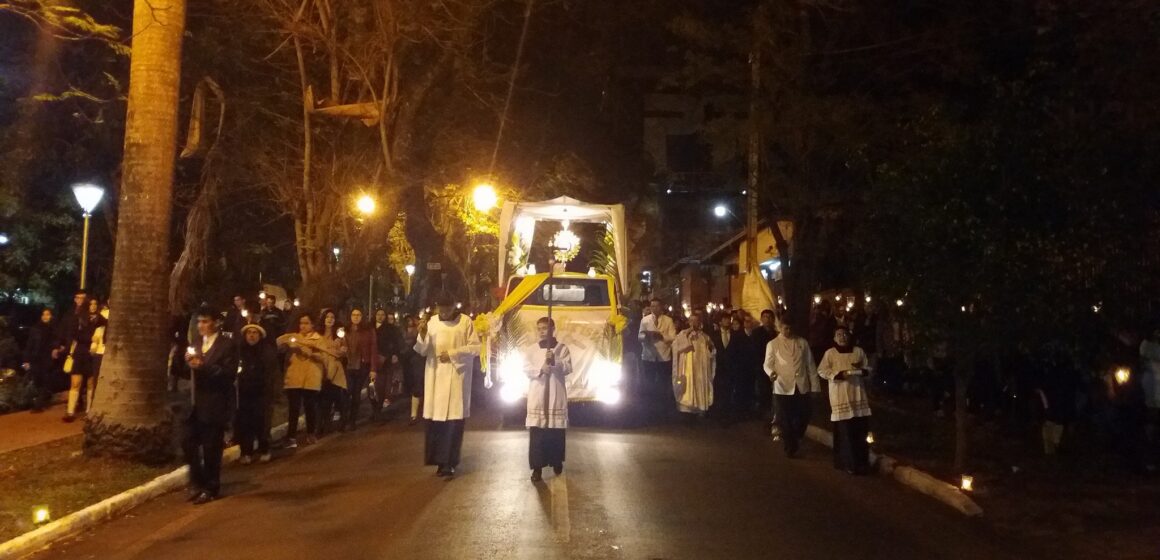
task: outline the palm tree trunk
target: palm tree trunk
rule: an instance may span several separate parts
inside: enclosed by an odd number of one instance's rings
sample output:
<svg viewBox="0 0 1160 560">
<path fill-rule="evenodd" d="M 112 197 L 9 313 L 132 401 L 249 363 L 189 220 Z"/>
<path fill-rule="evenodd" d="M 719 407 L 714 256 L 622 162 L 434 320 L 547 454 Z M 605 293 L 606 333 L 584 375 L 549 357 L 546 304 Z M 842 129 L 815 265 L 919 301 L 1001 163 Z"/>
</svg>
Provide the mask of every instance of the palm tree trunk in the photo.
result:
<svg viewBox="0 0 1160 560">
<path fill-rule="evenodd" d="M 166 379 L 170 321 L 168 294 L 172 185 L 175 165 L 182 42 L 185 19 L 185 0 L 135 0 L 128 103 L 118 224 L 110 301 L 111 314 L 107 350 L 93 412 L 87 419 L 85 429 L 85 451 L 90 454 L 119 456 L 145 462 L 169 461 L 173 456 L 172 417 L 167 406 Z"/>
</svg>

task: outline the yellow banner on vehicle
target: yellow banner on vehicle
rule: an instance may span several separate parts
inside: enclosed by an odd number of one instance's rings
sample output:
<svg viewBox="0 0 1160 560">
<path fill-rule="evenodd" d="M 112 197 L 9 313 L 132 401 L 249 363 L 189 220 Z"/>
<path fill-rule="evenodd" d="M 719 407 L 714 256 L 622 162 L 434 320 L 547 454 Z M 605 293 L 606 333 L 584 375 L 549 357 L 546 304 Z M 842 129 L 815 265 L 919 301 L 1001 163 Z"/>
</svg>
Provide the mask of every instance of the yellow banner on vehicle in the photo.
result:
<svg viewBox="0 0 1160 560">
<path fill-rule="evenodd" d="M 522 281 L 503 299 L 493 312 L 481 314 L 475 319 L 474 327 L 481 341 L 481 352 L 480 359 L 482 371 L 486 373 L 489 368 L 489 347 L 488 340 L 492 335 L 492 328 L 498 329 L 505 314 L 523 302 L 529 296 L 546 283 L 549 277 L 548 272 L 524 277 Z"/>
</svg>

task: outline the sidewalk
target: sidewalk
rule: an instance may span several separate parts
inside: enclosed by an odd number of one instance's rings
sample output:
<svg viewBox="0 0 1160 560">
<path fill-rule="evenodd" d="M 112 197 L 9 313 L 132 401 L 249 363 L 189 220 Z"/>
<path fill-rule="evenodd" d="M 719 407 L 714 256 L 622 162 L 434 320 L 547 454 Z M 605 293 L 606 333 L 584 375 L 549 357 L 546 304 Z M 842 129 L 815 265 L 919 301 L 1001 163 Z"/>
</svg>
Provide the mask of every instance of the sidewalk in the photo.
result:
<svg viewBox="0 0 1160 560">
<path fill-rule="evenodd" d="M 64 403 L 57 403 L 40 413 L 24 411 L 0 415 L 0 454 L 77 435 L 82 433 L 84 424 L 82 416 L 72 423 L 66 423 L 62 421 L 66 407 Z"/>
</svg>

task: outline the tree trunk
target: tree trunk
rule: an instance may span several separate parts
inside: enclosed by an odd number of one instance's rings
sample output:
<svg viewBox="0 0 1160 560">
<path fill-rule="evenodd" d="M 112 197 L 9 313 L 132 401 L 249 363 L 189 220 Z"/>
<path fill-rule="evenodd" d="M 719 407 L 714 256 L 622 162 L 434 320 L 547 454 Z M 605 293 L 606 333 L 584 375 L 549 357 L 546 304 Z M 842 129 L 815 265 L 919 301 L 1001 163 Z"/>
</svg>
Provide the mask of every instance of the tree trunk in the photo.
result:
<svg viewBox="0 0 1160 560">
<path fill-rule="evenodd" d="M 172 184 L 174 174 L 182 44 L 185 15 L 185 0 L 135 0 L 128 103 L 125 133 L 122 186 L 120 192 L 118 230 L 112 280 L 107 350 L 92 414 L 85 420 L 85 453 L 124 457 L 151 463 L 168 461 L 173 458 L 172 416 L 167 407 L 166 379 L 170 321 L 168 293 Z"/>
</svg>

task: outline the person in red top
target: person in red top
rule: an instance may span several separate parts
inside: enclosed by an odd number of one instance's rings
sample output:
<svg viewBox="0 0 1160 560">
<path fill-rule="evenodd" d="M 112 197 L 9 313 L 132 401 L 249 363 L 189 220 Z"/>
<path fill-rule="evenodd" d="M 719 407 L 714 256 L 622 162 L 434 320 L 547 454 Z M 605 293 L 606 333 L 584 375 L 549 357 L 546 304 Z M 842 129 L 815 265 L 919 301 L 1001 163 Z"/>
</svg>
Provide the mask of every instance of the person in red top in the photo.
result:
<svg viewBox="0 0 1160 560">
<path fill-rule="evenodd" d="M 348 390 L 351 401 L 346 421 L 348 429 L 354 429 L 362 400 L 362 389 L 368 385 L 368 380 L 377 377 L 378 348 L 375 329 L 365 317 L 363 311 L 356 307 L 350 311 L 350 326 L 346 333 L 347 349 L 347 366 L 346 371 Z"/>
</svg>

